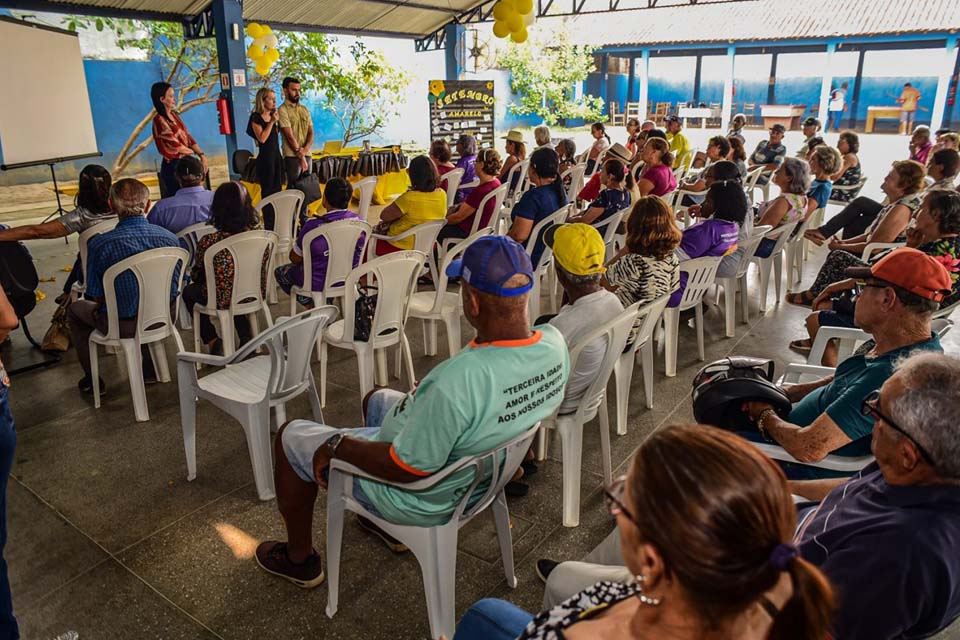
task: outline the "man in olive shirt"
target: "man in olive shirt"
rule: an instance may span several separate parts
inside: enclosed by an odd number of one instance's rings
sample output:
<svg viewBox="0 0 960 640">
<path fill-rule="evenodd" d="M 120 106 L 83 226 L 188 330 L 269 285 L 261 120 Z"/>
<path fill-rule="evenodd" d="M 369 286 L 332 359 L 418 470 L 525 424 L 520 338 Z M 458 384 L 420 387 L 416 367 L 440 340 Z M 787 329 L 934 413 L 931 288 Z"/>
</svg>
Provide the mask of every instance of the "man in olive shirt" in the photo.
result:
<svg viewBox="0 0 960 640">
<path fill-rule="evenodd" d="M 299 103 L 301 94 L 299 80 L 292 77 L 285 77 L 282 83 L 283 92 L 285 100 L 278 110 L 279 124 L 283 139 L 282 146 L 283 161 L 288 186 L 292 186 L 303 173 L 308 173 L 311 169 L 311 157 L 310 152 L 314 137 L 312 120 L 309 110 Z"/>
</svg>

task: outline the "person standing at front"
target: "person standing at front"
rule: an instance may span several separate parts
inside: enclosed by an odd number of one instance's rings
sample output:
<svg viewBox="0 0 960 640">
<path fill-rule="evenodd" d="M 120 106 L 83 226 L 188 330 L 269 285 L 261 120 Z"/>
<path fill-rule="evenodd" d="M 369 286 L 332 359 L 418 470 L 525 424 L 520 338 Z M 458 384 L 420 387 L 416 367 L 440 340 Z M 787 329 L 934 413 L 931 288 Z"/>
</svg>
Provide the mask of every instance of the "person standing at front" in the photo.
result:
<svg viewBox="0 0 960 640">
<path fill-rule="evenodd" d="M 915 124 L 915 115 L 918 108 L 918 103 L 922 96 L 920 92 L 910 83 L 905 83 L 901 95 L 897 98 L 897 102 L 901 107 L 899 131 L 900 135 L 912 132 Z"/>
<path fill-rule="evenodd" d="M 314 138 L 314 132 L 312 120 L 309 110 L 300 104 L 301 92 L 299 79 L 287 76 L 282 83 L 284 102 L 278 110 L 278 121 L 283 138 L 282 145 L 283 165 L 288 187 L 292 187 L 301 176 L 311 171 L 311 158 L 310 153 Z"/>
<path fill-rule="evenodd" d="M 2 554 L 7 540 L 6 512 L 6 488 L 13 462 L 16 443 L 16 430 L 9 404 L 8 392 L 10 381 L 2 362 L 0 362 L 0 638 L 7 640 L 15 640 L 20 637 L 18 625 L 14 615 L 6 562 Z M 18 319 L 2 288 L 0 288 L 0 342 L 5 340 L 10 332 L 18 326 Z"/>
<path fill-rule="evenodd" d="M 158 151 L 163 159 L 159 176 L 161 197 L 168 197 L 174 195 L 180 187 L 176 177 L 176 169 L 179 159 L 195 154 L 200 158 L 204 175 L 207 174 L 208 167 L 206 157 L 174 108 L 176 104 L 175 92 L 171 85 L 165 82 L 157 82 L 151 86 L 151 97 L 156 114 L 152 123 L 152 136 Z"/>
<path fill-rule="evenodd" d="M 258 149 L 255 168 L 257 180 L 261 188 L 261 197 L 264 198 L 280 191 L 282 186 L 282 165 L 280 157 L 280 149 L 278 144 L 279 118 L 278 111 L 276 107 L 276 96 L 273 90 L 266 86 L 258 90 L 255 99 L 255 108 L 250 117 L 246 133 L 256 141 Z M 273 224 L 267 225 L 272 228 Z"/>
</svg>

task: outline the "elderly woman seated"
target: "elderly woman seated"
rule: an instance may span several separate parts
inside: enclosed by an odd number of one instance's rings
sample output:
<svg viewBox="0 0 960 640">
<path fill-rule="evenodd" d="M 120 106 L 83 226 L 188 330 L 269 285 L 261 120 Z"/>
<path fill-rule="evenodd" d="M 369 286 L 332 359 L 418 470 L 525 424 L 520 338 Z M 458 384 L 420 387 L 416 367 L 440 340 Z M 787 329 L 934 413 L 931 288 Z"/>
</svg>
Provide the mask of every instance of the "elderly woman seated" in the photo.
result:
<svg viewBox="0 0 960 640">
<path fill-rule="evenodd" d="M 856 133 L 851 131 L 845 131 L 840 133 L 837 145 L 837 149 L 842 157 L 842 163 L 838 170 L 830 177 L 835 187 L 850 187 L 860 183 L 862 176 L 862 172 L 859 159 L 857 155 L 859 151 L 859 139 Z M 857 191 L 846 189 L 831 191 L 830 202 L 841 203 L 850 202 L 858 195 Z"/>
<path fill-rule="evenodd" d="M 787 156 L 773 174 L 772 182 L 780 188 L 781 194 L 776 198 L 760 205 L 758 212 L 757 226 L 769 225 L 775 229 L 795 224 L 804 220 L 808 214 L 807 204 L 811 178 L 808 164 L 804 161 Z M 754 255 L 763 258 L 769 257 L 776 243 L 775 239 L 763 238 Z"/>
</svg>

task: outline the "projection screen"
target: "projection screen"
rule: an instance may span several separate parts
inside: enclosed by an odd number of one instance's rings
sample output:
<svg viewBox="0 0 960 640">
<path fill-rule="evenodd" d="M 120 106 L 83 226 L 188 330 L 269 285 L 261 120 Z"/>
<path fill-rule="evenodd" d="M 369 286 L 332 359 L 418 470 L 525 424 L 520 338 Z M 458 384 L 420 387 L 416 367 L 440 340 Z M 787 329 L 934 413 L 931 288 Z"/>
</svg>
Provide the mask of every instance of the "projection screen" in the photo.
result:
<svg viewBox="0 0 960 640">
<path fill-rule="evenodd" d="M 10 165 L 26 166 L 99 155 L 79 42 L 76 34 L 53 28 L 0 17 L 0 134 L 4 168 L 16 168 Z"/>
</svg>

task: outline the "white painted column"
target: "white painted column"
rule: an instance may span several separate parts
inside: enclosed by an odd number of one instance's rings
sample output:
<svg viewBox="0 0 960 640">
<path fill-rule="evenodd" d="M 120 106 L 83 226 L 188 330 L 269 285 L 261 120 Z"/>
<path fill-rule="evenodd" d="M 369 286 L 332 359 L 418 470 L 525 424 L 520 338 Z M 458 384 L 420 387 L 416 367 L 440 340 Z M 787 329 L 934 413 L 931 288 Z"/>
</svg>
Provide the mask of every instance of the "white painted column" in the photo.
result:
<svg viewBox="0 0 960 640">
<path fill-rule="evenodd" d="M 822 122 L 823 128 L 822 130 L 825 134 L 828 124 L 829 118 L 828 113 L 828 109 L 832 84 L 833 80 L 832 71 L 833 62 L 837 44 L 834 40 L 827 44 L 825 60 L 822 75 L 821 91 L 819 104 L 818 119 Z"/>
<path fill-rule="evenodd" d="M 721 122 L 720 127 L 722 132 L 728 131 L 733 107 L 734 60 L 735 58 L 735 46 L 728 46 L 724 70 Z"/>
<path fill-rule="evenodd" d="M 637 66 L 639 73 L 639 93 L 638 97 L 640 118 L 641 122 L 645 120 L 649 111 L 648 106 L 649 82 L 649 49 L 643 49 L 641 53 L 641 57 Z"/>
<path fill-rule="evenodd" d="M 942 125 L 945 112 L 947 96 L 951 77 L 956 62 L 958 38 L 957 36 L 952 36 L 947 38 L 945 52 L 939 69 L 937 90 L 935 96 L 933 109 L 931 115 L 931 122 L 930 127 L 932 131 L 939 129 Z"/>
</svg>

